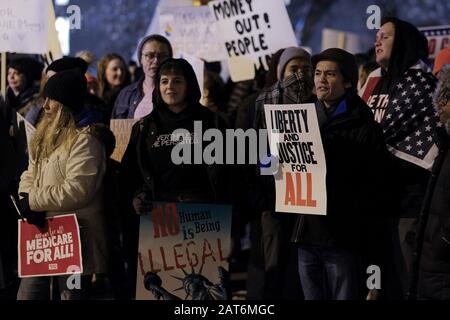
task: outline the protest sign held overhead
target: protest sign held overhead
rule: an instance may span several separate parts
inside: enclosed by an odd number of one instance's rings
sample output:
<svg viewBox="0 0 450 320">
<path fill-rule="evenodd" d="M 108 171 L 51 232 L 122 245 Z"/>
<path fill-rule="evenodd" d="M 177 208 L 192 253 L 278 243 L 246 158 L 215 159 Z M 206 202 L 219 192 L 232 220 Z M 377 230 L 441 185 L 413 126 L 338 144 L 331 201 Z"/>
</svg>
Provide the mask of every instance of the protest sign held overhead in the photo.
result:
<svg viewBox="0 0 450 320">
<path fill-rule="evenodd" d="M 264 107 L 271 153 L 273 158 L 278 156 L 279 168 L 275 176 L 276 204 L 275 211 L 304 214 L 326 215 L 327 208 L 326 195 L 326 168 L 325 157 L 315 108 L 314 104 L 301 104 L 297 105 L 268 105 Z"/>
<path fill-rule="evenodd" d="M 41 229 L 22 220 L 18 221 L 19 230 L 18 256 L 19 276 L 23 278 L 25 277 L 48 276 L 81 273 L 83 272 L 79 227 L 75 214 L 68 214 L 47 218 L 47 225 L 45 229 Z"/>
<path fill-rule="evenodd" d="M 139 239 L 138 268 L 137 273 L 136 299 L 143 300 L 161 299 L 166 300 L 221 300 L 226 299 L 225 281 L 228 276 L 228 264 L 226 260 L 230 251 L 231 223 L 231 207 L 205 204 L 165 203 L 154 203 L 154 207 L 150 215 L 141 216 Z"/>
<path fill-rule="evenodd" d="M 48 28 L 48 44 L 46 52 L 42 56 L 44 61 L 47 66 L 51 64 L 54 61 L 63 57 L 61 46 L 56 28 L 56 21 L 55 12 L 52 1 L 49 0 L 49 14 L 48 19 L 49 23 Z"/>
<path fill-rule="evenodd" d="M 23 0 L 2 0 L 0 3 L 0 52 L 15 52 L 35 54 L 41 54 L 46 52 L 48 43 L 49 15 L 50 11 L 49 4 L 50 2 L 46 0 L 37 1 Z"/>
<path fill-rule="evenodd" d="M 220 32 L 219 35 L 222 39 L 227 55 L 231 78 L 234 82 L 253 79 L 256 71 L 262 65 L 267 71 L 270 55 L 279 49 L 291 46 L 296 46 L 297 42 L 283 0 L 218 0 L 213 1 L 208 4 L 212 14 L 218 23 Z"/>
<path fill-rule="evenodd" d="M 345 50 L 351 53 L 355 54 L 363 51 L 363 48 L 360 37 L 358 34 L 350 32 L 346 32 L 338 30 L 327 28 L 322 29 L 322 51 L 329 48 L 340 48 Z"/>
<path fill-rule="evenodd" d="M 175 57 L 179 57 L 181 52 L 204 60 L 208 62 L 226 60 L 226 53 L 224 48 L 219 39 L 217 25 L 215 20 L 207 6 L 200 7 L 178 7 L 162 8 L 160 11 L 159 22 L 160 28 L 159 33 L 163 35 L 169 40 L 172 45 Z"/>
</svg>

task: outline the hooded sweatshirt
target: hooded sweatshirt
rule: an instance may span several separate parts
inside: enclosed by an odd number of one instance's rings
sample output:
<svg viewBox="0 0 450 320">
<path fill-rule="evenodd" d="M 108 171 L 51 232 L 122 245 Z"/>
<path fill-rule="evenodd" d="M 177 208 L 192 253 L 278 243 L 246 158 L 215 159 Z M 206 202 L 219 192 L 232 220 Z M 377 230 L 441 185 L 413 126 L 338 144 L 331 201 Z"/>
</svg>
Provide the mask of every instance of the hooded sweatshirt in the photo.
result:
<svg viewBox="0 0 450 320">
<path fill-rule="evenodd" d="M 437 148 L 431 132 L 440 124 L 432 106 L 432 95 L 436 86 L 436 80 L 424 62 L 428 55 L 427 39 L 414 26 L 404 21 L 394 18 L 387 18 L 382 22 L 386 23 L 390 22 L 395 25 L 395 36 L 388 71 L 380 68 L 371 73 L 365 86 L 360 92 L 362 98 L 374 112 L 375 120 L 381 123 L 389 149 L 396 157 L 428 170 L 432 167 L 434 158 L 437 154 Z"/>
<path fill-rule="evenodd" d="M 158 200 L 175 200 L 180 196 L 194 197 L 203 200 L 212 199 L 212 192 L 207 170 L 207 166 L 202 159 L 201 164 L 194 164 L 194 154 L 195 148 L 192 144 L 201 143 L 202 137 L 194 136 L 194 121 L 202 121 L 201 135 L 206 130 L 214 126 L 214 115 L 205 107 L 198 102 L 201 96 L 200 90 L 197 79 L 191 65 L 183 59 L 168 59 L 161 65 L 159 70 L 168 64 L 174 63 L 181 67 L 185 78 L 187 82 L 186 107 L 179 113 L 172 112 L 162 99 L 158 84 L 152 93 L 153 99 L 154 111 L 148 116 L 142 119 L 148 124 L 153 124 L 143 144 L 145 159 L 142 163 L 154 178 L 154 191 Z M 172 132 L 177 129 L 185 129 L 189 134 L 183 137 L 182 144 L 189 144 L 191 152 L 190 164 L 175 165 L 171 156 L 172 150 L 180 142 L 172 141 Z M 161 75 L 159 71 L 154 83 L 159 83 Z"/>
</svg>

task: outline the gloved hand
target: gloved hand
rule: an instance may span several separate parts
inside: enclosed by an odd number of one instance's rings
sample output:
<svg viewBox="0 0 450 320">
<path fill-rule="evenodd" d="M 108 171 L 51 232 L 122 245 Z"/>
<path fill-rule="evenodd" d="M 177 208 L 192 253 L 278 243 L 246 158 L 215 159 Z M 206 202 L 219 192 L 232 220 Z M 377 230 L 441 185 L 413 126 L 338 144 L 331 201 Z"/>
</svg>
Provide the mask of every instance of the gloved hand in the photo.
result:
<svg viewBox="0 0 450 320">
<path fill-rule="evenodd" d="M 31 224 L 38 226 L 40 228 L 44 228 L 46 224 L 45 213 L 46 212 L 38 212 L 31 210 L 30 206 L 29 205 L 29 197 L 28 193 L 22 193 L 19 195 L 23 197 L 23 198 L 19 200 L 18 205 L 21 213 L 28 223 Z"/>
<path fill-rule="evenodd" d="M 134 197 L 133 200 L 132 204 L 135 211 L 138 215 L 142 215 L 148 213 L 150 213 L 153 208 L 153 205 L 151 201 L 147 196 L 145 192 L 141 192 Z"/>
</svg>

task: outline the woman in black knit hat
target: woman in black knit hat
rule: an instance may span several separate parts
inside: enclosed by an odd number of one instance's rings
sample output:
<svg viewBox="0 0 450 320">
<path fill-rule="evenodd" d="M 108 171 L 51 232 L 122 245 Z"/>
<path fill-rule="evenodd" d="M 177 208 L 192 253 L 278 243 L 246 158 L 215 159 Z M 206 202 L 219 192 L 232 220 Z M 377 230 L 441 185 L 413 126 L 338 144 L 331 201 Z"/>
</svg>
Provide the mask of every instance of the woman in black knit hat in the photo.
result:
<svg viewBox="0 0 450 320">
<path fill-rule="evenodd" d="M 22 278 L 18 294 L 18 300 L 45 300 L 50 298 L 50 285 L 52 277 L 58 283 L 61 299 L 67 300 L 86 299 L 92 273 L 106 273 L 107 263 L 107 243 L 102 201 L 102 187 L 105 168 L 105 151 L 100 141 L 91 134 L 90 127 L 76 128 L 75 115 L 82 109 L 87 86 L 85 76 L 77 69 L 59 72 L 48 79 L 44 91 L 46 98 L 43 118 L 39 123 L 30 148 L 30 159 L 28 169 L 22 174 L 19 189 L 20 200 L 19 204 L 22 214 L 28 222 L 42 228 L 46 223 L 45 217 L 51 217 L 69 213 L 75 213 L 80 227 L 83 272 L 81 276 L 81 288 L 68 289 L 68 276 L 40 277 Z"/>
</svg>

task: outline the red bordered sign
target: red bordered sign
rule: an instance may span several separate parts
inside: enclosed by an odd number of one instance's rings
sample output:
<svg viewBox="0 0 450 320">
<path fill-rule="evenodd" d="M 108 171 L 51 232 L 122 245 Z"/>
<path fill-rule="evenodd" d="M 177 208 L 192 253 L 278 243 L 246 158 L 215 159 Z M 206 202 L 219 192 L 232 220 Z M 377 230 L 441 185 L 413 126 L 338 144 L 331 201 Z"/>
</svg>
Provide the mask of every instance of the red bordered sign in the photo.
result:
<svg viewBox="0 0 450 320">
<path fill-rule="evenodd" d="M 34 225 L 28 223 L 23 220 L 18 220 L 18 271 L 21 278 L 27 277 L 46 276 L 61 275 L 79 273 L 83 273 L 79 226 L 75 214 L 68 214 L 47 218 L 47 223 L 45 228 L 41 229 Z"/>
</svg>

